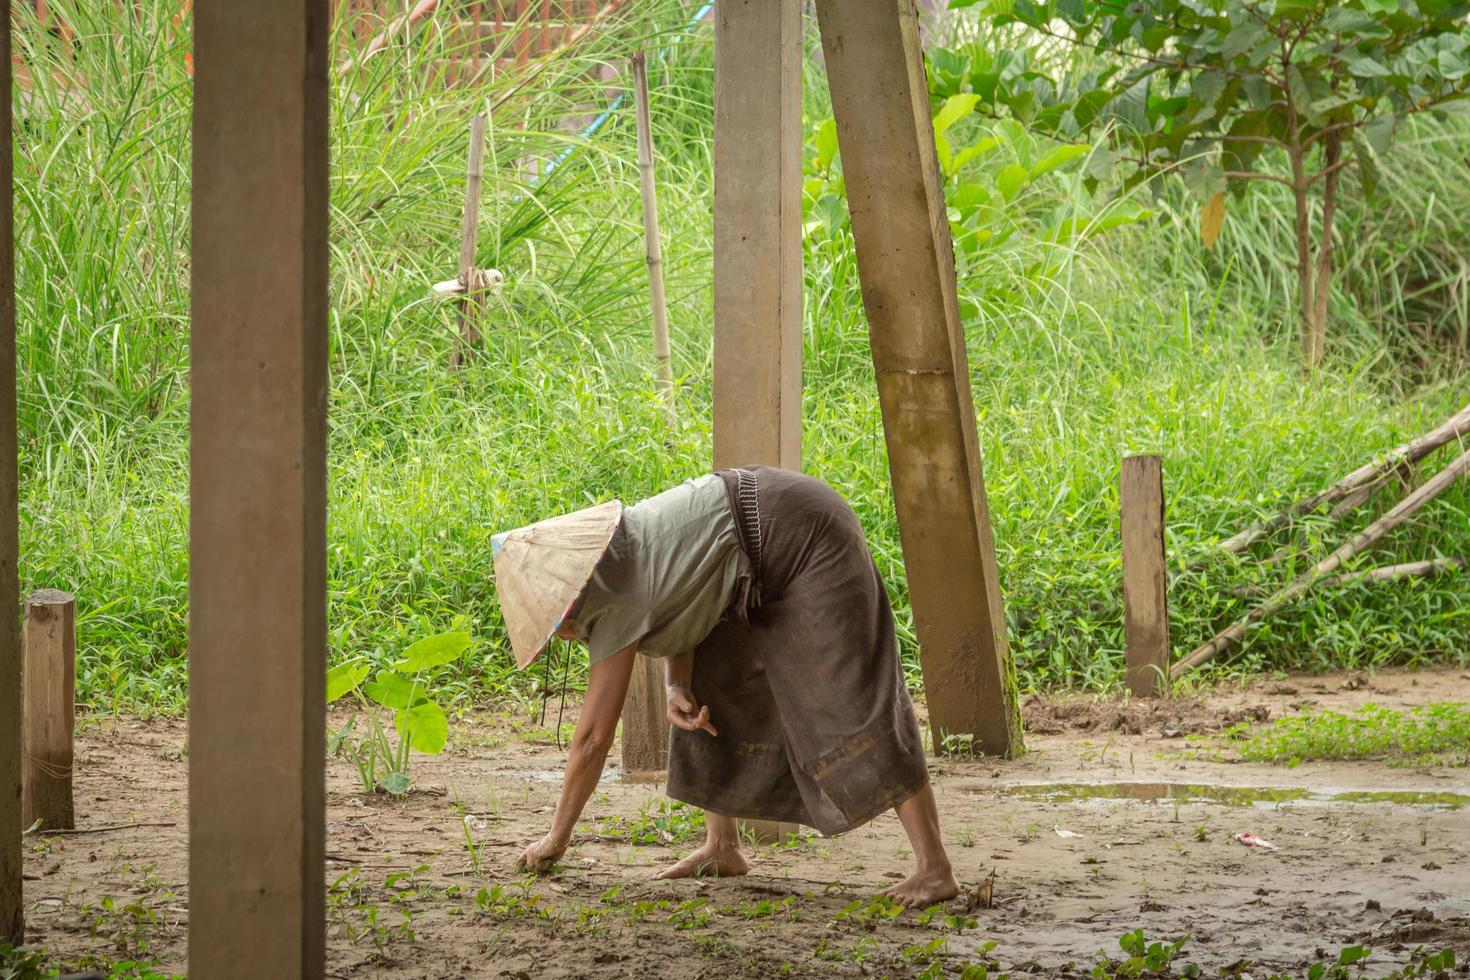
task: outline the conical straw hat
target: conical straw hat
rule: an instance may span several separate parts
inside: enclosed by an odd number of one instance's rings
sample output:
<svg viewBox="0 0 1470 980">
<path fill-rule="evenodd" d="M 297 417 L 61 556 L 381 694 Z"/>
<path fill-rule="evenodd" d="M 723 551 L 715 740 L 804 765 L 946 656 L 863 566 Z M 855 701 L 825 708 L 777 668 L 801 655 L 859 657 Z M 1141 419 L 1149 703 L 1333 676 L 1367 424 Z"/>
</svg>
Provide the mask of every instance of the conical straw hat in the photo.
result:
<svg viewBox="0 0 1470 980">
<path fill-rule="evenodd" d="M 614 499 L 597 506 L 500 534 L 492 538 L 496 584 L 504 619 L 518 668 L 526 668 L 541 652 L 592 575 L 622 517 L 622 503 Z"/>
</svg>

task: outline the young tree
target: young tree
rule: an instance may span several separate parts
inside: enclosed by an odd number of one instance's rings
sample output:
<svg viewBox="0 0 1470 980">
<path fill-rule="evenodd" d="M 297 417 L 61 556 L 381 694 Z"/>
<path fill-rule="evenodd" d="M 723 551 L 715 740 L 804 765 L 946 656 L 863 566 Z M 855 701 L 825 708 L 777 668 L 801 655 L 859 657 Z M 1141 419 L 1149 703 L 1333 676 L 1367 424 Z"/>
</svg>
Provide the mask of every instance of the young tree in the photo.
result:
<svg viewBox="0 0 1470 980">
<path fill-rule="evenodd" d="M 1020 23 L 1058 42 L 1095 50 L 1102 69 L 1058 79 L 1014 60 L 974 79 L 976 93 L 1032 125 L 1073 140 L 1109 126 L 1112 136 L 1102 166 L 1124 165 L 1129 184 L 1160 172 L 1178 172 L 1202 199 L 1201 232 L 1207 246 L 1213 245 L 1225 217 L 1225 191 L 1242 192 L 1250 181 L 1273 181 L 1290 187 L 1294 200 L 1300 319 L 1304 366 L 1315 369 L 1324 354 L 1328 297 L 1333 273 L 1332 235 L 1341 179 L 1347 167 L 1356 166 L 1365 192 L 1372 194 L 1398 124 L 1408 115 L 1442 109 L 1470 91 L 1470 3 L 1449 0 L 951 0 L 951 9 L 986 2 L 996 23 Z M 1264 167 L 1272 153 L 1284 154 L 1289 169 Z"/>
</svg>

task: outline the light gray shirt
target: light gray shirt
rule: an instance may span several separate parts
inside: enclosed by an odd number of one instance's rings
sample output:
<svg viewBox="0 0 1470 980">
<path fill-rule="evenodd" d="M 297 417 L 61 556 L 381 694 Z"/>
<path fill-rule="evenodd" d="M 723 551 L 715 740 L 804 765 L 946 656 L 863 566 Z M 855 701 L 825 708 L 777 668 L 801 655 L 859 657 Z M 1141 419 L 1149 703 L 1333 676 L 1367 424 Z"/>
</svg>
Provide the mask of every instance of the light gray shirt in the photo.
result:
<svg viewBox="0 0 1470 980">
<path fill-rule="evenodd" d="M 734 597 L 739 571 L 740 545 L 723 478 L 715 474 L 693 479 L 624 510 L 622 524 L 578 602 L 575 615 L 579 638 L 588 644 L 590 663 L 596 663 L 638 641 L 640 653 L 661 658 L 691 651 L 715 628 Z"/>
</svg>

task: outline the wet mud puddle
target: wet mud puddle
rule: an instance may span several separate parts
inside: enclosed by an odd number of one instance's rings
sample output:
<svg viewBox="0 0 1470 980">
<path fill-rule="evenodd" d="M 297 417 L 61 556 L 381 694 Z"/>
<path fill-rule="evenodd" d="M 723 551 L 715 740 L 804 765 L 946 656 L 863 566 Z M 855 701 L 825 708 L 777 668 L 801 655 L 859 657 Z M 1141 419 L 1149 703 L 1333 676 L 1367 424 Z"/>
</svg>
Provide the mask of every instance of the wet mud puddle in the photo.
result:
<svg viewBox="0 0 1470 980">
<path fill-rule="evenodd" d="M 1326 788 L 1247 786 L 1165 782 L 1125 782 L 1051 782 L 990 785 L 974 784 L 961 787 L 962 791 L 974 795 L 991 795 L 1038 802 L 1083 804 L 1128 801 L 1165 804 L 1198 803 L 1242 807 L 1275 807 L 1281 805 L 1379 804 L 1443 810 L 1457 810 L 1470 804 L 1470 794 L 1443 791 L 1334 789 Z"/>
</svg>

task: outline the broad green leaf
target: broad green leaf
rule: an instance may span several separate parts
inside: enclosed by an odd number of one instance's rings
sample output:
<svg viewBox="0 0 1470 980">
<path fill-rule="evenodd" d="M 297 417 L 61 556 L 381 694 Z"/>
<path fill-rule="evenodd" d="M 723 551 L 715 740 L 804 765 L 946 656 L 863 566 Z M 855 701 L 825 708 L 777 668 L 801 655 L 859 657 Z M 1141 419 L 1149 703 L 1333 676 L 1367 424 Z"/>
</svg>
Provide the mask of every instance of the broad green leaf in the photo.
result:
<svg viewBox="0 0 1470 980">
<path fill-rule="evenodd" d="M 944 134 L 935 132 L 935 147 L 941 170 L 947 178 L 955 173 L 954 156 L 950 143 Z"/>
<path fill-rule="evenodd" d="M 985 138 L 970 146 L 966 147 L 953 156 L 953 172 L 958 172 L 968 163 L 980 155 L 996 148 L 1002 142 L 999 138 L 992 136 Z"/>
<path fill-rule="evenodd" d="M 979 96 L 973 93 L 963 93 L 949 97 L 935 115 L 933 124 L 936 135 L 945 133 L 952 125 L 969 114 L 980 100 Z"/>
<path fill-rule="evenodd" d="M 1376 196 L 1381 180 L 1381 174 L 1378 166 L 1377 155 L 1360 131 L 1352 131 L 1351 138 L 1362 187 L 1366 196 L 1371 199 Z"/>
<path fill-rule="evenodd" d="M 1015 163 L 1009 163 L 996 176 L 996 182 L 997 186 L 1008 203 L 1014 200 L 1026 182 L 1029 175 L 1027 170 Z"/>
<path fill-rule="evenodd" d="M 1242 89 L 1253 108 L 1261 109 L 1267 107 L 1276 96 L 1270 81 L 1253 75 L 1242 80 Z"/>
<path fill-rule="evenodd" d="M 1385 115 L 1374 119 L 1363 127 L 1364 136 L 1369 146 L 1380 156 L 1387 154 L 1391 147 L 1395 130 L 1398 122 L 1398 117 L 1393 115 Z"/>
<path fill-rule="evenodd" d="M 830 168 L 838 153 L 838 140 L 835 119 L 830 117 L 819 126 L 814 138 L 814 144 L 816 151 L 815 163 L 817 170 L 825 172 Z"/>
<path fill-rule="evenodd" d="M 1371 57 L 1352 51 L 1345 51 L 1340 56 L 1348 68 L 1349 73 L 1358 78 L 1368 78 L 1385 77 L 1389 75 L 1389 70 Z"/>
<path fill-rule="evenodd" d="M 961 183 L 948 196 L 948 203 L 963 213 L 974 209 L 988 203 L 991 194 L 984 186 L 974 183 Z"/>
<path fill-rule="evenodd" d="M 1205 71 L 1197 75 L 1191 83 L 1191 92 L 1193 97 L 1205 106 L 1213 107 L 1226 87 L 1228 79 L 1224 72 L 1218 71 Z"/>
<path fill-rule="evenodd" d="M 1296 20 L 1310 15 L 1318 6 L 1319 0 L 1276 0 L 1275 9 L 1276 15 L 1284 18 Z"/>
<path fill-rule="evenodd" d="M 1126 90 L 1115 97 L 1107 106 L 1107 115 L 1117 120 L 1125 129 L 1135 134 L 1145 134 L 1151 130 L 1147 111 L 1150 79 L 1146 75 Z"/>
<path fill-rule="evenodd" d="M 408 673 L 414 673 L 450 662 L 460 657 L 473 644 L 469 632 L 455 631 L 432 636 L 416 641 L 405 650 L 403 658 L 394 664 L 395 669 Z"/>
<path fill-rule="evenodd" d="M 1221 231 L 1225 215 L 1225 197 L 1223 192 L 1216 192 L 1208 200 L 1202 209 L 1201 216 L 1201 237 L 1206 249 L 1212 249 Z"/>
<path fill-rule="evenodd" d="M 362 689 L 369 698 L 383 707 L 401 709 L 408 707 L 411 699 L 423 694 L 423 687 L 415 684 L 407 678 L 390 670 L 381 670 L 373 680 L 363 685 Z"/>
<path fill-rule="evenodd" d="M 371 671 L 371 666 L 364 662 L 347 662 L 328 670 L 326 678 L 326 702 L 330 704 L 354 690 L 358 687 Z"/>
<path fill-rule="evenodd" d="M 1232 28 L 1221 45 L 1220 54 L 1225 61 L 1231 61 L 1250 50 L 1266 35 L 1266 26 L 1256 19 L 1250 19 Z"/>
<path fill-rule="evenodd" d="M 423 701 L 409 708 L 397 711 L 395 722 L 400 737 L 407 737 L 413 750 L 426 754 L 437 754 L 443 751 L 447 741 L 448 723 L 443 709 L 434 701 Z"/>
<path fill-rule="evenodd" d="M 1056 147 L 1048 153 L 1030 169 L 1030 178 L 1034 180 L 1066 164 L 1071 161 L 1087 155 L 1091 150 L 1091 146 L 1076 144 L 1063 144 Z"/>
<path fill-rule="evenodd" d="M 410 788 L 410 780 L 407 773 L 399 772 L 385 774 L 378 782 L 378 786 L 390 794 L 396 796 L 404 796 Z"/>
</svg>

